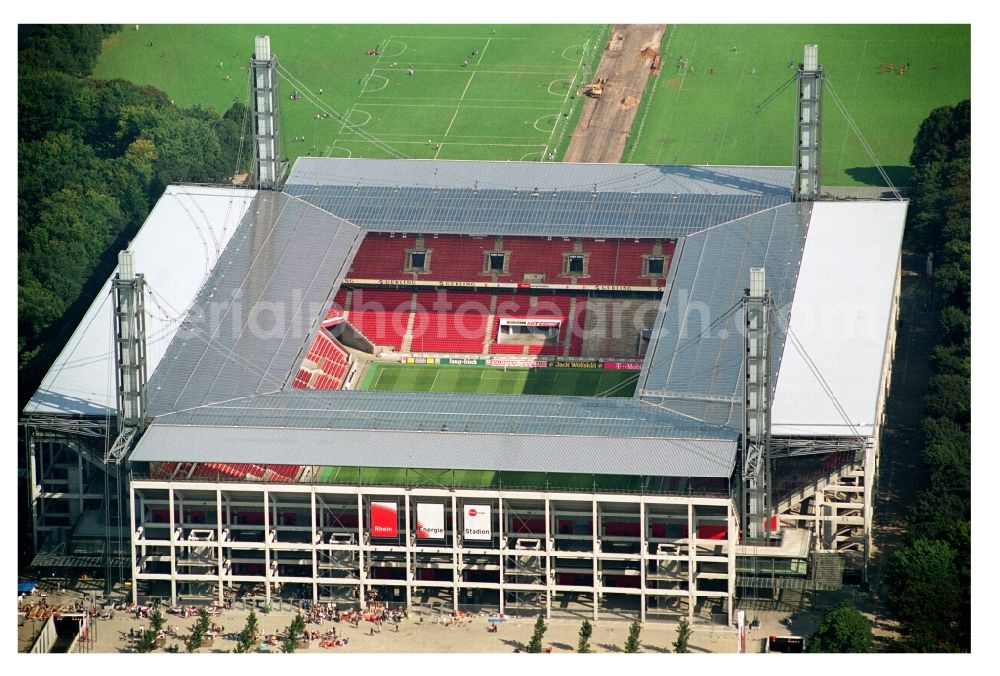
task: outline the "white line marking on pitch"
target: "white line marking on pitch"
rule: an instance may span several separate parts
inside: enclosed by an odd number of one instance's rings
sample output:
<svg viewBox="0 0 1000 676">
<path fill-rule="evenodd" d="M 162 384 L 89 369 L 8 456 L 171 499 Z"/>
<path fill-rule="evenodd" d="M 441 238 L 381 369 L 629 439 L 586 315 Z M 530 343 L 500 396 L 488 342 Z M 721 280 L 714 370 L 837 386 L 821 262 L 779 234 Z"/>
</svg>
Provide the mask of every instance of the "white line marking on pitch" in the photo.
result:
<svg viewBox="0 0 1000 676">
<path fill-rule="evenodd" d="M 479 56 L 479 58 L 477 62 L 477 65 L 481 64 L 482 60 L 483 57 L 490 44 L 490 43 L 493 38 L 491 37 L 492 38 L 488 38 L 487 42 Z"/>
<path fill-rule="evenodd" d="M 433 159 L 437 159 L 441 148 L 444 144 L 444 138 L 446 138 L 460 110 L 462 101 L 464 98 L 473 80 L 476 73 L 474 71 L 470 76 L 469 80 L 460 98 L 454 114 L 442 138 L 442 142 L 438 146 Z"/>
<path fill-rule="evenodd" d="M 586 52 L 582 51 L 581 56 L 577 64 L 576 70 L 573 75 L 561 106 L 565 106 L 571 93 L 575 90 L 575 85 L 578 73 L 579 73 L 583 63 L 584 58 L 586 58 Z M 556 131 L 559 127 L 558 120 L 557 120 L 542 152 L 542 160 L 544 161 L 548 153 L 548 149 L 552 142 Z"/>
</svg>

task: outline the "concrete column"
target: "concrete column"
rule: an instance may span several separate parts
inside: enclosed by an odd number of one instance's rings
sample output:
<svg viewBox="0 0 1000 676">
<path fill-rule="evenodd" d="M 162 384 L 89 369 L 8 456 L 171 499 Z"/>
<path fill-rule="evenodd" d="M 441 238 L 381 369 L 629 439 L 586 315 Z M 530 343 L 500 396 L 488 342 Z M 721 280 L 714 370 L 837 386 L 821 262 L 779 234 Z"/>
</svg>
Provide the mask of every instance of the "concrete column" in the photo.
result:
<svg viewBox="0 0 1000 676">
<path fill-rule="evenodd" d="M 405 600 L 407 609 L 412 608 L 412 590 L 414 578 L 413 579 L 412 563 L 414 559 L 413 543 L 411 542 L 410 525 L 411 521 L 410 500 L 410 493 L 404 494 L 404 512 L 405 520 L 404 533 L 406 573 L 405 580 Z"/>
<path fill-rule="evenodd" d="M 452 527 L 453 543 L 452 547 L 453 565 L 453 600 L 454 610 L 457 612 L 459 608 L 460 580 L 460 568 L 462 561 L 462 557 L 459 551 L 459 543 L 457 529 L 456 497 L 452 494 L 450 503 L 452 519 Z"/>
<path fill-rule="evenodd" d="M 129 489 L 129 506 L 130 530 L 130 557 L 132 588 L 132 603 L 138 603 L 137 591 L 138 589 L 136 551 L 137 540 L 136 535 L 136 519 L 134 506 L 135 504 L 135 491 L 134 487 L 130 482 Z"/>
<path fill-rule="evenodd" d="M 75 488 L 78 495 L 78 507 L 81 514 L 84 512 L 85 505 L 84 504 L 84 488 L 85 484 L 84 475 L 84 467 L 82 454 L 77 453 L 78 469 L 78 484 Z"/>
<path fill-rule="evenodd" d="M 362 491 L 361 493 L 360 489 L 357 495 L 358 515 L 358 550 L 359 554 L 358 558 L 359 568 L 358 572 L 359 586 L 359 602 L 360 606 L 364 606 L 366 597 L 365 572 L 365 544 L 364 529 L 365 517 Z"/>
<path fill-rule="evenodd" d="M 310 507 L 311 533 L 310 537 L 312 542 L 311 550 L 312 564 L 312 599 L 313 603 L 318 602 L 318 552 L 317 548 L 319 543 L 316 542 L 316 533 L 318 529 L 317 518 L 316 495 L 315 484 L 310 489 Z M 323 542 L 321 537 L 320 542 Z"/>
<path fill-rule="evenodd" d="M 221 489 L 216 489 L 216 518 L 217 522 L 216 537 L 218 542 L 217 551 L 218 591 L 218 600 L 220 604 L 224 603 L 224 583 L 223 579 L 224 573 L 224 561 L 223 538 L 222 532 L 223 530 Z"/>
<path fill-rule="evenodd" d="M 640 510 L 640 589 L 640 622 L 646 622 L 646 591 L 647 587 L 646 582 L 648 551 L 647 531 L 646 522 L 646 511 L 647 507 L 644 500 L 640 500 L 639 506 Z"/>
<path fill-rule="evenodd" d="M 168 516 L 170 544 L 170 575 L 171 597 L 171 606 L 175 607 L 178 605 L 177 596 L 176 565 L 176 548 L 175 527 L 174 504 L 174 490 L 171 486 L 168 490 Z"/>
<path fill-rule="evenodd" d="M 265 484 L 263 491 L 264 539 L 265 569 L 265 606 L 271 606 L 271 577 L 270 554 L 271 508 L 268 489 Z"/>
<path fill-rule="evenodd" d="M 543 550 L 545 557 L 545 577 L 546 619 L 551 619 L 551 605 L 553 589 L 553 582 L 551 579 L 551 561 L 550 550 L 551 528 L 551 519 L 550 500 L 547 494 L 544 500 L 545 526 L 545 544 Z"/>
<path fill-rule="evenodd" d="M 692 622 L 696 600 L 696 584 L 695 573 L 697 565 L 696 545 L 697 535 L 697 525 L 694 512 L 694 506 L 690 501 L 687 505 L 688 511 L 689 556 L 688 575 L 688 598 L 689 602 L 688 615 L 688 620 Z"/>
<path fill-rule="evenodd" d="M 599 553 L 599 529 L 600 517 L 596 497 L 592 501 L 592 577 L 594 589 L 593 617 L 594 621 L 598 620 L 599 609 L 603 588 L 603 581 L 599 581 L 599 563 L 598 559 Z"/>
<path fill-rule="evenodd" d="M 29 433 L 28 439 L 27 468 L 29 487 L 29 501 L 31 512 L 32 542 L 34 551 L 38 550 L 39 543 L 38 534 L 38 495 L 40 491 L 39 484 L 37 480 L 38 476 L 36 469 L 36 462 L 41 460 L 35 456 L 37 444 Z"/>
<path fill-rule="evenodd" d="M 505 528 L 503 508 L 503 500 L 502 496 L 498 498 L 498 542 L 500 554 L 499 559 L 499 583 L 500 587 L 499 594 L 499 611 L 502 615 L 505 611 L 505 593 L 504 589 L 505 575 L 505 557 L 503 553 L 504 547 Z"/>
<path fill-rule="evenodd" d="M 732 626 L 734 609 L 733 606 L 736 590 L 736 547 L 738 539 L 738 529 L 736 521 L 736 514 L 734 510 L 734 506 L 730 503 L 728 511 L 728 572 L 727 623 Z"/>
</svg>

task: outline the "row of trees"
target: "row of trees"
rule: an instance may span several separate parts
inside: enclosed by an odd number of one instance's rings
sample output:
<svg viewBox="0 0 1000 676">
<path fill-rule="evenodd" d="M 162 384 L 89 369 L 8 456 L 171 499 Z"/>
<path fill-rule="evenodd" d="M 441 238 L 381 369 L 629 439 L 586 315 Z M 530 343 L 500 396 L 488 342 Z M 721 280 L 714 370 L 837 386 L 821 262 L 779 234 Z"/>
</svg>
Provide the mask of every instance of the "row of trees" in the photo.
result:
<svg viewBox="0 0 1000 676">
<path fill-rule="evenodd" d="M 249 166 L 250 143 L 241 144 L 247 108 L 237 101 L 223 116 L 202 108 L 179 109 L 162 91 L 121 80 L 105 81 L 88 77 L 99 53 L 101 40 L 119 27 L 92 25 L 70 26 L 23 26 L 19 36 L 18 106 L 18 351 L 22 404 L 34 389 L 114 266 L 116 253 L 136 232 L 167 184 L 177 182 L 224 183 L 235 171 Z"/>
<path fill-rule="evenodd" d="M 907 236 L 910 246 L 933 253 L 933 309 L 938 313 L 939 339 L 930 359 L 931 377 L 924 407 L 922 460 L 926 469 L 926 483 L 908 517 L 907 543 L 892 556 L 885 574 L 890 603 L 906 630 L 903 649 L 922 652 L 965 651 L 970 650 L 971 556 L 971 241 L 970 102 L 966 100 L 954 106 L 935 109 L 920 127 L 911 159 L 915 172 L 916 194 L 910 206 Z"/>
<path fill-rule="evenodd" d="M 541 653 L 544 635 L 548 627 L 543 616 L 539 616 L 536 620 L 531 638 L 525 650 L 529 653 Z M 637 653 L 641 646 L 640 636 L 642 627 L 641 622 L 635 621 L 630 625 L 623 651 L 627 653 Z M 677 639 L 673 644 L 676 653 L 686 653 L 691 630 L 687 620 L 681 620 L 677 630 Z M 590 653 L 590 642 L 593 632 L 593 626 L 588 620 L 584 620 L 581 625 L 577 648 L 577 653 Z"/>
</svg>

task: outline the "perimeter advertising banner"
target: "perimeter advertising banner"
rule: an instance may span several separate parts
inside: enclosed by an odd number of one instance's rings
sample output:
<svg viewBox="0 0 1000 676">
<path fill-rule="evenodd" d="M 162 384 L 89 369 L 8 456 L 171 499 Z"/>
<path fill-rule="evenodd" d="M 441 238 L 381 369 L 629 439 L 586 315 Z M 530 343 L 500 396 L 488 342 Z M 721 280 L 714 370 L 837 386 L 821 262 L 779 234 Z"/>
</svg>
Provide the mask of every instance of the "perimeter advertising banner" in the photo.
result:
<svg viewBox="0 0 1000 676">
<path fill-rule="evenodd" d="M 464 518 L 463 522 L 464 526 L 463 535 L 465 540 L 492 540 L 492 532 L 491 509 L 491 505 L 477 505 L 467 504 L 464 508 Z"/>
<path fill-rule="evenodd" d="M 394 502 L 372 501 L 370 505 L 370 533 L 373 538 L 398 538 L 398 502 Z"/>
<path fill-rule="evenodd" d="M 418 503 L 416 512 L 417 516 L 416 531 L 417 540 L 443 540 L 445 536 L 444 504 L 440 503 Z"/>
<path fill-rule="evenodd" d="M 603 369 L 626 370 L 641 370 L 643 362 L 634 360 L 632 361 L 603 361 Z"/>
</svg>

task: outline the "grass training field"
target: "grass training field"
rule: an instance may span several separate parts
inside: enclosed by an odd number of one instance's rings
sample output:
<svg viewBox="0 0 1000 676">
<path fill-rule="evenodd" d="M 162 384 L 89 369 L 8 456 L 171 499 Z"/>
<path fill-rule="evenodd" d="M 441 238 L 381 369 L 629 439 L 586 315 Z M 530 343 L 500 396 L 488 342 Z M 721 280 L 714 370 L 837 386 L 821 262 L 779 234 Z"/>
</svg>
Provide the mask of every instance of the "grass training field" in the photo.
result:
<svg viewBox="0 0 1000 676">
<path fill-rule="evenodd" d="M 609 34 L 609 26 L 425 25 L 332 26 L 328 25 L 141 25 L 130 24 L 106 41 L 93 75 L 100 78 L 123 78 L 162 89 L 180 106 L 203 105 L 224 112 L 236 98 L 247 99 L 247 64 L 255 34 L 269 34 L 280 65 L 295 82 L 283 78 L 281 120 L 283 154 L 292 160 L 301 155 L 501 160 L 560 159 L 580 111 L 579 87 L 589 82 Z M 672 25 L 663 41 L 664 62 L 661 77 L 649 79 L 622 161 L 640 163 L 791 165 L 795 83 L 768 99 L 793 76 L 805 43 L 816 42 L 829 83 L 843 102 L 895 184 L 910 184 L 908 160 L 919 123 L 937 106 L 950 105 L 970 96 L 971 35 L 968 25 L 731 25 Z M 882 185 L 881 178 L 828 92 L 824 104 L 823 185 Z M 888 64 L 911 64 L 904 76 L 888 72 Z M 287 95 L 307 89 L 317 96 L 293 101 Z M 682 74 L 675 65 L 682 56 L 690 67 Z"/>
<path fill-rule="evenodd" d="M 248 100 L 248 63 L 255 35 L 268 34 L 282 73 L 280 118 L 282 154 L 292 160 L 301 155 L 344 157 L 393 157 L 456 159 L 507 160 L 539 160 L 551 153 L 561 157 L 580 106 L 577 89 L 587 82 L 608 30 L 605 26 L 555 25 L 526 26 L 499 24 L 495 26 L 429 25 L 142 25 L 126 24 L 123 31 L 106 40 L 93 76 L 100 78 L 121 78 L 158 87 L 182 107 L 201 105 L 223 113 L 237 99 Z M 305 95 L 297 101 L 288 99 L 294 89 Z M 366 53 L 377 48 L 378 56 Z"/>
<path fill-rule="evenodd" d="M 791 165 L 793 160 L 795 83 L 756 112 L 758 105 L 794 75 L 794 67 L 801 62 L 804 43 L 819 44 L 819 63 L 824 66 L 828 87 L 823 105 L 823 185 L 883 185 L 870 159 L 831 98 L 829 85 L 835 90 L 895 185 L 910 185 L 909 157 L 919 124 L 936 107 L 954 104 L 970 96 L 971 39 L 969 25 L 681 25 L 668 30 L 664 39 L 662 76 L 650 80 L 622 161 L 659 164 Z M 904 75 L 888 72 L 889 64 L 910 64 Z M 689 70 L 678 73 L 677 59 L 687 59 Z"/>
<path fill-rule="evenodd" d="M 436 392 L 443 393 L 567 395 L 572 396 L 606 396 L 629 397 L 634 395 L 637 371 L 592 369 L 546 368 L 485 367 L 440 365 L 371 364 L 360 389 L 372 391 Z"/>
</svg>

